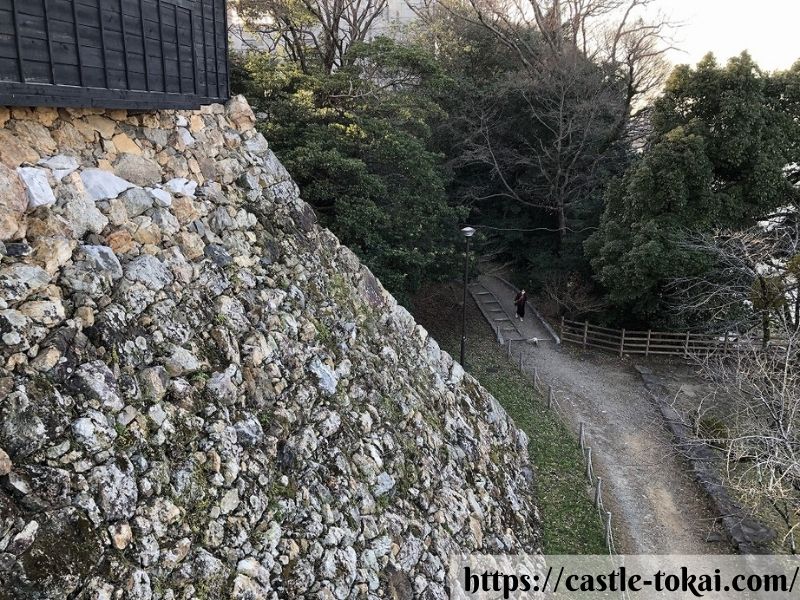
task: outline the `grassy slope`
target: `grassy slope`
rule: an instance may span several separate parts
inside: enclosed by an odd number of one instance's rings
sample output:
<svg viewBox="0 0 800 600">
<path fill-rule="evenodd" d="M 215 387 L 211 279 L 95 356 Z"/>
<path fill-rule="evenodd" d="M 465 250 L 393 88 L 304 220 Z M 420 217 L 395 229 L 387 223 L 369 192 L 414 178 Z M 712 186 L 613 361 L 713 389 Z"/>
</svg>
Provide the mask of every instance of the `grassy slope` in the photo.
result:
<svg viewBox="0 0 800 600">
<path fill-rule="evenodd" d="M 477 307 L 470 297 L 468 304 L 468 335 L 467 356 L 468 370 L 495 396 L 530 439 L 529 454 L 537 476 L 538 505 L 542 515 L 544 531 L 544 549 L 546 554 L 606 554 L 603 528 L 588 495 L 583 461 L 575 436 L 534 390 L 530 381 L 509 361 Z M 429 290 L 416 299 L 414 316 L 448 352 L 457 357 L 459 353 L 461 317 L 457 288 Z"/>
</svg>

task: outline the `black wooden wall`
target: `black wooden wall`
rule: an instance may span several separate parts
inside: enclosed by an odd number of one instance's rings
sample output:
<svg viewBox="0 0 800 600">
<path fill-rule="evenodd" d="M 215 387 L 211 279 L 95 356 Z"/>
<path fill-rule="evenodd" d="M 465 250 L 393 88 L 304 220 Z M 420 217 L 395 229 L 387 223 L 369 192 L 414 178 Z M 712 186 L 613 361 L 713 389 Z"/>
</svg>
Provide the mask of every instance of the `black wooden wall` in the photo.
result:
<svg viewBox="0 0 800 600">
<path fill-rule="evenodd" d="M 0 105 L 34 106 L 41 105 L 143 109 L 160 108 L 191 108 L 228 98 L 227 26 L 225 0 L 0 0 Z"/>
</svg>

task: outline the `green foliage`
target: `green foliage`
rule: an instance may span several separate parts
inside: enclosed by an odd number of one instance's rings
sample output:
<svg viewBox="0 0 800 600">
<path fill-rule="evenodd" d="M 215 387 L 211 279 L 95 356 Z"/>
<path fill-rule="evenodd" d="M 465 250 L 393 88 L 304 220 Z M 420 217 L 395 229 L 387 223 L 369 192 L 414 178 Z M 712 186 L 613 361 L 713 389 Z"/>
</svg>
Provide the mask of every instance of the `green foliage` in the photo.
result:
<svg viewBox="0 0 800 600">
<path fill-rule="evenodd" d="M 265 55 L 251 55 L 235 69 L 236 88 L 249 97 L 257 113 L 267 115 L 258 125 L 300 187 L 305 200 L 315 207 L 323 223 L 359 255 L 391 291 L 403 301 L 424 282 L 451 276 L 456 258 L 457 224 L 463 212 L 449 205 L 446 194 L 447 177 L 441 155 L 430 150 L 431 122 L 443 115 L 437 100 L 449 84 L 432 58 L 420 49 L 380 38 L 372 43 L 353 46 L 348 66 L 329 74 L 323 72 L 305 73 L 292 63 L 279 61 Z"/>
<path fill-rule="evenodd" d="M 705 154 L 703 138 L 693 134 L 688 135 L 680 127 L 671 132 L 620 179 L 612 183 L 607 190 L 605 211 L 599 230 L 585 244 L 595 273 L 607 290 L 610 304 L 626 312 L 632 309 L 635 316 L 647 322 L 656 318 L 660 308 L 660 284 L 672 277 L 694 273 L 703 268 L 703 258 L 684 249 L 678 243 L 681 229 L 690 223 L 703 228 L 711 225 L 718 210 L 719 201 L 710 191 L 712 168 Z"/>
<path fill-rule="evenodd" d="M 798 157 L 790 142 L 797 133 L 797 126 L 785 105 L 786 76 L 763 74 L 746 53 L 720 68 L 710 55 L 694 69 L 681 65 L 670 76 L 663 96 L 655 102 L 653 118 L 654 133 L 644 154 L 622 177 L 607 188 L 605 211 L 598 231 L 585 244 L 597 279 L 602 283 L 621 320 L 656 324 L 664 306 L 663 291 L 665 283 L 674 278 L 700 275 L 711 266 L 708 256 L 691 251 L 681 242 L 691 233 L 711 232 L 721 228 L 744 229 L 774 209 L 795 202 L 797 194 L 786 176 L 785 167 Z"/>
</svg>

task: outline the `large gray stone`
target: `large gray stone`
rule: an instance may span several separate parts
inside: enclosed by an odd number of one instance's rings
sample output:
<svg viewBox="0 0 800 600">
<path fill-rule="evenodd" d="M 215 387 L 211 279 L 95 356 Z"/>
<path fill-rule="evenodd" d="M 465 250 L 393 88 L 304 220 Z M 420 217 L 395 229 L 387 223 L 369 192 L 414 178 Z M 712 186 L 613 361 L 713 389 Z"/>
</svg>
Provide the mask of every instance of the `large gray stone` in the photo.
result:
<svg viewBox="0 0 800 600">
<path fill-rule="evenodd" d="M 117 433 L 114 428 L 110 426 L 103 413 L 95 410 L 89 410 L 85 415 L 75 420 L 72 424 L 71 428 L 74 439 L 79 445 L 89 453 L 92 454 L 108 449 L 117 437 Z"/>
<path fill-rule="evenodd" d="M 69 223 L 75 238 L 79 239 L 89 232 L 97 234 L 101 234 L 109 222 L 108 218 L 98 209 L 96 203 L 86 195 L 82 194 L 76 194 L 67 200 L 64 206 L 64 216 Z"/>
<path fill-rule="evenodd" d="M 238 422 L 234 425 L 237 435 L 237 439 L 240 444 L 245 447 L 255 446 L 262 441 L 264 434 L 262 427 L 258 420 L 252 417 Z"/>
<path fill-rule="evenodd" d="M 117 521 L 131 518 L 134 514 L 138 499 L 138 493 L 132 464 L 126 459 L 120 458 L 92 470 L 90 480 L 97 492 L 98 500 L 98 505 L 103 511 L 107 521 Z"/>
<path fill-rule="evenodd" d="M 269 149 L 267 141 L 261 133 L 257 133 L 255 136 L 245 141 L 244 145 L 246 150 L 258 155 L 264 155 Z"/>
<path fill-rule="evenodd" d="M 120 411 L 123 407 L 123 403 L 118 393 L 115 376 L 103 361 L 96 360 L 82 365 L 78 368 L 72 378 L 72 386 L 79 392 L 99 402 L 104 409 L 114 412 Z"/>
<path fill-rule="evenodd" d="M 160 166 L 155 161 L 133 154 L 123 154 L 117 161 L 114 167 L 116 175 L 139 186 L 144 186 L 156 184 L 162 182 L 162 172 Z"/>
<path fill-rule="evenodd" d="M 236 385 L 231 378 L 235 372 L 235 367 L 232 366 L 222 372 L 214 373 L 208 381 L 206 385 L 206 391 L 214 401 L 224 405 L 230 405 L 234 404 L 237 398 L 238 390 Z"/>
<path fill-rule="evenodd" d="M 128 217 L 133 218 L 143 214 L 153 206 L 153 198 L 144 188 L 135 187 L 122 194 L 121 198 L 124 203 Z"/>
<path fill-rule="evenodd" d="M 94 245 L 82 245 L 76 254 L 76 262 L 62 270 L 61 283 L 70 290 L 87 293 L 92 297 L 98 297 L 109 290 L 114 281 L 122 277 L 122 268 L 112 249 L 106 246 Z"/>
<path fill-rule="evenodd" d="M 23 300 L 49 283 L 51 278 L 47 272 L 39 267 L 20 263 L 15 263 L 8 267 L 0 269 L 0 299 L 11 303 Z"/>
<path fill-rule="evenodd" d="M 327 395 L 333 395 L 336 393 L 338 382 L 338 377 L 332 369 L 318 358 L 314 358 L 309 367 L 310 371 L 317 377 L 319 388 Z"/>
<path fill-rule="evenodd" d="M 125 277 L 131 281 L 136 282 L 140 282 L 150 289 L 156 291 L 160 290 L 172 283 L 173 279 L 172 273 L 168 267 L 157 258 L 151 255 L 142 255 L 127 265 L 125 269 Z"/>
<path fill-rule="evenodd" d="M 82 245 L 81 249 L 86 261 L 90 263 L 92 267 L 100 270 L 114 280 L 121 278 L 123 274 L 122 266 L 111 248 L 107 246 L 97 245 Z"/>
</svg>

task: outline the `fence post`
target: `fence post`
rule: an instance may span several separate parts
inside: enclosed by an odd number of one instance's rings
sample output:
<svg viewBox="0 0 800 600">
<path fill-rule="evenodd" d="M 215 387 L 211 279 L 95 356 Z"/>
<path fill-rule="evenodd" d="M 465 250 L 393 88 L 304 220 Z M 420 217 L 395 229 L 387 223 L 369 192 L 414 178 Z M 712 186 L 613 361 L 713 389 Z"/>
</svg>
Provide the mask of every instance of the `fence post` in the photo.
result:
<svg viewBox="0 0 800 600">
<path fill-rule="evenodd" d="M 538 368 L 534 366 L 533 375 L 533 381 L 534 389 L 538 391 Z"/>
<path fill-rule="evenodd" d="M 509 338 L 508 343 L 507 358 L 509 359 L 511 358 L 512 350 L 512 340 L 510 339 Z"/>
<path fill-rule="evenodd" d="M 596 486 L 594 503 L 596 508 L 600 508 L 602 500 L 601 498 L 602 490 L 602 478 L 598 476 L 597 479 Z"/>
<path fill-rule="evenodd" d="M 563 336 L 565 324 L 565 317 L 562 315 L 561 317 L 559 335 L 563 340 Z"/>
<path fill-rule="evenodd" d="M 592 448 L 588 447 L 586 450 L 586 474 L 590 484 L 593 483 L 593 479 L 592 456 Z"/>
<path fill-rule="evenodd" d="M 585 449 L 585 425 L 582 421 L 580 424 L 579 431 L 579 443 L 581 450 Z"/>
<path fill-rule="evenodd" d="M 553 404 L 554 394 L 553 386 L 549 384 L 548 403 L 548 408 L 552 408 Z"/>
<path fill-rule="evenodd" d="M 689 351 L 690 332 L 688 331 L 687 331 L 685 341 L 685 348 L 684 357 L 688 359 Z"/>
<path fill-rule="evenodd" d="M 611 549 L 611 542 L 612 538 L 611 529 L 611 512 L 607 510 L 606 515 L 606 530 L 605 532 L 606 544 L 610 551 Z"/>
<path fill-rule="evenodd" d="M 621 338 L 619 354 L 619 358 L 623 357 L 626 332 L 625 328 L 623 328 L 621 334 Z"/>
<path fill-rule="evenodd" d="M 646 347 L 645 352 L 645 356 L 646 358 L 649 354 L 650 345 L 651 337 L 651 330 L 648 330 L 647 335 Z"/>
<path fill-rule="evenodd" d="M 588 335 L 588 320 L 584 322 L 583 343 L 583 350 L 587 349 Z"/>
</svg>

